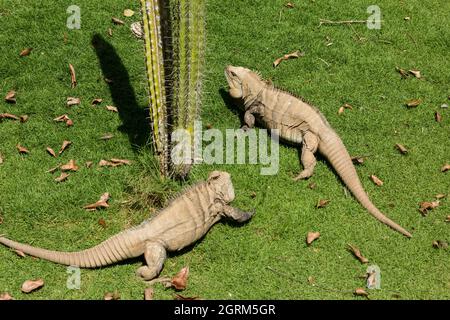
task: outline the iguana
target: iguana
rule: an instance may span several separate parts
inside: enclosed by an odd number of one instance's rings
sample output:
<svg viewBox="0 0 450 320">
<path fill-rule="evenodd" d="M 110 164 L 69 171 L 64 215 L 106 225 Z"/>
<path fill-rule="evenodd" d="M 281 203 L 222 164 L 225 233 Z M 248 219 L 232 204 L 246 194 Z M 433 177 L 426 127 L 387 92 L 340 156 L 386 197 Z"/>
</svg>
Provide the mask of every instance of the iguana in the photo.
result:
<svg viewBox="0 0 450 320">
<path fill-rule="evenodd" d="M 146 264 L 138 269 L 136 273 L 145 280 L 153 279 L 160 273 L 168 251 L 178 251 L 203 237 L 213 225 L 223 217 L 228 217 L 239 222 L 244 222 L 250 219 L 254 212 L 244 212 L 228 205 L 235 197 L 234 189 L 229 172 L 212 171 L 209 175 L 207 181 L 201 182 L 189 188 L 171 202 L 168 206 L 153 217 L 134 227 L 113 236 L 98 245 L 86 250 L 75 252 L 52 251 L 34 247 L 13 241 L 0 236 L 0 243 L 29 255 L 64 265 L 70 265 L 85 268 L 95 268 L 109 265 L 126 259 L 144 255 Z"/>
<path fill-rule="evenodd" d="M 284 91 L 278 89 L 263 80 L 259 74 L 243 67 L 227 66 L 224 71 L 229 87 L 229 93 L 233 98 L 242 99 L 245 111 L 244 118 L 244 129 L 252 128 L 256 121 L 270 130 L 279 129 L 278 134 L 282 140 L 295 145 L 302 144 L 301 155 L 301 161 L 304 168 L 293 180 L 305 179 L 312 176 L 316 161 L 314 154 L 317 150 L 327 158 L 345 184 L 350 190 L 358 201 L 377 219 L 408 237 L 412 237 L 409 232 L 388 218 L 375 207 L 364 190 L 362 186 L 350 156 L 341 139 L 318 109 L 304 100 Z"/>
</svg>

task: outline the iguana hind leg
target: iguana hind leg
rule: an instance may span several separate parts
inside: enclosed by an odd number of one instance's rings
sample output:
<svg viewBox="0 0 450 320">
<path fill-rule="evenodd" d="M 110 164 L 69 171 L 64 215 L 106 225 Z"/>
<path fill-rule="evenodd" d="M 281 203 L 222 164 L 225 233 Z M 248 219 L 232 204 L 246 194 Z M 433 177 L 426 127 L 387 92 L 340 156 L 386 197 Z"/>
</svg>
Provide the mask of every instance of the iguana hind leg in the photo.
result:
<svg viewBox="0 0 450 320">
<path fill-rule="evenodd" d="M 160 243 L 156 242 L 148 242 L 146 246 L 144 254 L 145 260 L 147 265 L 141 267 L 137 270 L 136 274 L 145 280 L 150 280 L 156 277 L 160 272 L 163 266 L 164 262 L 166 258 L 166 249 Z"/>
<path fill-rule="evenodd" d="M 313 175 L 314 168 L 316 164 L 316 159 L 314 155 L 317 149 L 318 145 L 318 140 L 317 136 L 310 132 L 306 132 L 303 138 L 303 144 L 301 154 L 301 161 L 303 166 L 303 170 L 292 180 L 297 181 L 303 179 L 307 179 Z"/>
</svg>

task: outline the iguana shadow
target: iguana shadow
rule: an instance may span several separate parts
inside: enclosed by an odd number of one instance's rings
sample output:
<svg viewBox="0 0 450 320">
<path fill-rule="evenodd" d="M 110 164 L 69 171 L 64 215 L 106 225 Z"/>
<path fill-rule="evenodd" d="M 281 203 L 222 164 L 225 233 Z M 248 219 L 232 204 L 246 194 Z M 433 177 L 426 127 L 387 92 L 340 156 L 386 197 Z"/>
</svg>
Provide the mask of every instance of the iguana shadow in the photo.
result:
<svg viewBox="0 0 450 320">
<path fill-rule="evenodd" d="M 137 103 L 135 92 L 131 84 L 129 74 L 122 60 L 112 45 L 105 40 L 101 35 L 95 34 L 92 38 L 91 42 L 96 54 L 105 80 L 108 84 L 114 106 L 116 106 L 122 123 L 118 130 L 127 134 L 132 148 L 136 151 L 141 147 L 147 145 L 151 134 L 151 127 L 149 117 L 149 112 L 148 108 L 143 108 Z"/>
</svg>

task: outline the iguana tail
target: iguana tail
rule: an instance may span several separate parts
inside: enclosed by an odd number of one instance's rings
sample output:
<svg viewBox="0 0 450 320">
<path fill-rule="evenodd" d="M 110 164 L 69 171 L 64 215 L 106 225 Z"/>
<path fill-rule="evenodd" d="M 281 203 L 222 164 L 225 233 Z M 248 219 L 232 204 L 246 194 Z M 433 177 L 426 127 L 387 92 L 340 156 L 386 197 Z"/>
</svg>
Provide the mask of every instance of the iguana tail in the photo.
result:
<svg viewBox="0 0 450 320">
<path fill-rule="evenodd" d="M 334 131 L 332 134 L 322 137 L 319 146 L 320 153 L 326 157 L 334 168 L 342 180 L 356 198 L 369 212 L 373 216 L 380 221 L 406 236 L 410 238 L 412 235 L 402 227 L 387 217 L 372 203 L 362 186 L 350 156 L 342 141 Z"/>
<path fill-rule="evenodd" d="M 126 230 L 108 239 L 96 246 L 82 251 L 74 252 L 66 252 L 47 250 L 16 242 L 0 236 L 0 243 L 13 249 L 19 250 L 26 254 L 60 264 L 65 265 L 77 266 L 83 268 L 93 268 L 105 266 L 130 258 L 138 256 L 142 253 L 135 249 L 141 242 L 136 234 L 130 230 Z"/>
</svg>

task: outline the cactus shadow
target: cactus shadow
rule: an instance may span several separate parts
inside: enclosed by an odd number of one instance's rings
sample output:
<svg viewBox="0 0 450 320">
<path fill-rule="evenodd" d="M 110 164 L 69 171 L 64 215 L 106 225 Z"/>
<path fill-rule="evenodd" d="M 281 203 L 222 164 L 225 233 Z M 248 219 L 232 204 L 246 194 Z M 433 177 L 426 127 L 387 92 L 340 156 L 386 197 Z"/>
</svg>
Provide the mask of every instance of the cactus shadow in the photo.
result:
<svg viewBox="0 0 450 320">
<path fill-rule="evenodd" d="M 114 106 L 116 106 L 122 123 L 119 127 L 118 130 L 127 134 L 131 145 L 134 151 L 138 151 L 142 147 L 148 145 L 151 133 L 151 127 L 149 117 L 149 109 L 140 107 L 136 98 L 134 89 L 131 84 L 129 74 L 122 60 L 112 45 L 108 42 L 99 34 L 94 34 L 91 41 L 93 47 L 97 56 L 103 75 L 107 82 L 110 91 Z"/>
<path fill-rule="evenodd" d="M 237 99 L 233 98 L 229 95 L 228 91 L 223 88 L 219 88 L 219 94 L 221 95 L 222 99 L 229 110 L 239 117 L 240 121 L 241 121 L 241 125 L 244 125 L 244 115 L 243 100 L 241 99 Z"/>
</svg>

